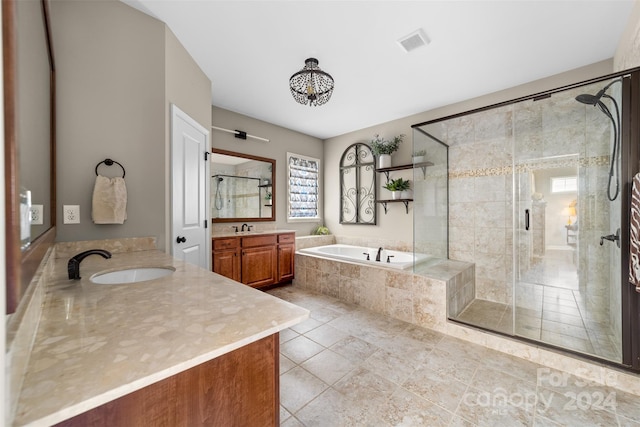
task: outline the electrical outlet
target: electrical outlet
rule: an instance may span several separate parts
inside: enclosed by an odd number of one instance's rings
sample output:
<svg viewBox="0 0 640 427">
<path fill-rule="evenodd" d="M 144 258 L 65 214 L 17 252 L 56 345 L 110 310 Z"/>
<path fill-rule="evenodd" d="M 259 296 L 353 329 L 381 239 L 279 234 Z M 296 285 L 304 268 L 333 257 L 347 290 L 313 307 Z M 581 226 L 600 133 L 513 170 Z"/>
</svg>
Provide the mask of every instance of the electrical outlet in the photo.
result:
<svg viewBox="0 0 640 427">
<path fill-rule="evenodd" d="M 31 206 L 31 216 L 30 221 L 32 225 L 43 225 L 43 205 L 37 205 L 37 204 Z"/>
<path fill-rule="evenodd" d="M 80 224 L 80 209 L 79 205 L 63 205 L 63 224 Z"/>
</svg>

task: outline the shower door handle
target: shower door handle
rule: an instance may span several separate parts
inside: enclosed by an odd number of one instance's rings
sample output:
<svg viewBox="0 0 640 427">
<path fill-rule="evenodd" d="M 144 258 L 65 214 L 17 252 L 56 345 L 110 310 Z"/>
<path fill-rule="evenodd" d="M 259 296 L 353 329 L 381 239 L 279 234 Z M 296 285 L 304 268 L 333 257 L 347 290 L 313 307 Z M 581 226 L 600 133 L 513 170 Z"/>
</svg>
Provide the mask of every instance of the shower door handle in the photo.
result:
<svg viewBox="0 0 640 427">
<path fill-rule="evenodd" d="M 527 230 L 527 232 L 530 228 L 530 211 L 529 209 L 525 209 L 525 230 Z"/>
<path fill-rule="evenodd" d="M 601 236 L 600 241 L 600 246 L 603 246 L 604 242 L 604 240 L 609 240 L 607 241 L 615 242 L 618 248 L 620 248 L 620 231 L 619 227 L 616 233 L 617 234 L 604 235 L 606 236 Z"/>
</svg>

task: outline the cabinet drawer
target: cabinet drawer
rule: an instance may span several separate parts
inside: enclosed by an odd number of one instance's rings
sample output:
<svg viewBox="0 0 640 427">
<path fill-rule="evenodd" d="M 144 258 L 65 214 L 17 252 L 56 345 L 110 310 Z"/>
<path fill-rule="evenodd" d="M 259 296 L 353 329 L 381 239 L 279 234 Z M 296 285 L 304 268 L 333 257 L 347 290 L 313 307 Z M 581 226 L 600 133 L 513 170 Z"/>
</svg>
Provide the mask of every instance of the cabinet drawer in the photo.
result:
<svg viewBox="0 0 640 427">
<path fill-rule="evenodd" d="M 295 243 L 295 234 L 293 233 L 288 233 L 286 234 L 282 234 L 278 235 L 278 243 Z"/>
<path fill-rule="evenodd" d="M 213 250 L 218 250 L 236 248 L 239 246 L 239 239 L 235 238 L 226 238 L 224 239 L 214 239 L 213 244 Z"/>
<path fill-rule="evenodd" d="M 242 237 L 242 248 L 258 246 L 272 245 L 276 244 L 277 240 L 277 235 L 264 235 L 260 236 Z"/>
</svg>

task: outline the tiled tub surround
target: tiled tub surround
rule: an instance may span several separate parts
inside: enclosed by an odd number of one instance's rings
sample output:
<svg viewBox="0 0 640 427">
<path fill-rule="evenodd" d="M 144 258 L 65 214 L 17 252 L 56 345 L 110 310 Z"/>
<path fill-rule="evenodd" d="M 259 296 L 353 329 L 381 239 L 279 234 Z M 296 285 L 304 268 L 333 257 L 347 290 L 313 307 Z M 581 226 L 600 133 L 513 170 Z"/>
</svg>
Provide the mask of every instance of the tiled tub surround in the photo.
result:
<svg viewBox="0 0 640 427">
<path fill-rule="evenodd" d="M 56 249 L 57 258 L 49 260 L 36 286 L 46 294 L 34 342 L 30 352 L 18 354 L 29 349 L 9 348 L 13 359 L 24 358 L 29 363 L 20 390 L 11 390 L 18 400 L 15 418 L 7 425 L 50 425 L 76 415 L 282 330 L 307 318 L 308 311 L 205 270 L 173 258 L 158 250 L 142 250 L 118 253 L 118 247 L 131 249 L 134 245 L 120 245 L 118 240 L 59 245 Z M 95 285 L 88 280 L 93 273 L 140 266 L 172 266 L 177 270 L 168 277 L 147 282 L 122 285 Z M 97 256 L 89 256 L 81 264 L 82 281 L 70 282 L 67 278 L 67 257 L 89 247 L 115 248 L 113 258 L 106 260 Z"/>
<path fill-rule="evenodd" d="M 439 330 L 443 330 L 446 321 L 447 287 L 452 287 L 453 304 L 463 304 L 464 293 L 463 289 L 473 281 L 473 265 L 463 262 L 433 259 L 419 265 L 420 271 L 416 273 L 383 267 L 322 258 L 314 255 L 296 252 L 296 277 L 293 284 L 308 289 L 411 323 Z"/>
</svg>

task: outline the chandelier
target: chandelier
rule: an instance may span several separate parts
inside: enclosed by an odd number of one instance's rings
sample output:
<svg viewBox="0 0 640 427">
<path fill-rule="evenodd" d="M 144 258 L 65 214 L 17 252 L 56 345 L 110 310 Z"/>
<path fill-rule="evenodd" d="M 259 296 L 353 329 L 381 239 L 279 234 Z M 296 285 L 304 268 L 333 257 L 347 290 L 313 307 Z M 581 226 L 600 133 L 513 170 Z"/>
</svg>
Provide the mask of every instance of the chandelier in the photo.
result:
<svg viewBox="0 0 640 427">
<path fill-rule="evenodd" d="M 319 106 L 328 102 L 331 97 L 334 86 L 334 81 L 331 75 L 321 70 L 318 66 L 318 60 L 314 58 L 308 58 L 305 62 L 305 66 L 299 71 L 292 75 L 289 82 L 292 95 L 297 102 L 304 105 L 308 104 L 311 106 Z"/>
</svg>

